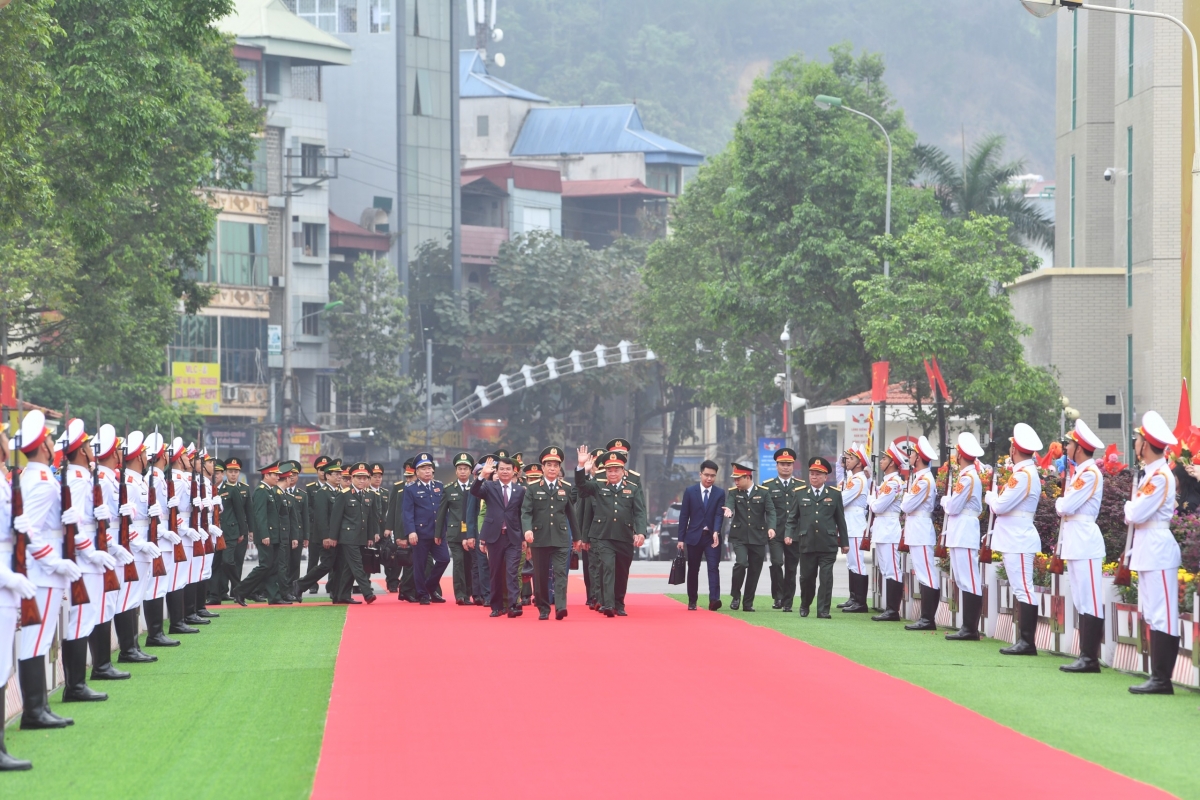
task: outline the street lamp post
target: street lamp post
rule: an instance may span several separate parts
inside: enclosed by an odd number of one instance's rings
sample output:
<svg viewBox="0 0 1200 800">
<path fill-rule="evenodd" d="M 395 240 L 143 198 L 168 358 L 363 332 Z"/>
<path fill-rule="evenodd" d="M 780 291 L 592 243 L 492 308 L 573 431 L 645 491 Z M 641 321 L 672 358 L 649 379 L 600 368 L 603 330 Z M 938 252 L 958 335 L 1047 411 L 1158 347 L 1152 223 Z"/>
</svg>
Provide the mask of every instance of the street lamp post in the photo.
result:
<svg viewBox="0 0 1200 800">
<path fill-rule="evenodd" d="M 1200 306 L 1200 282 L 1195 279 L 1197 260 L 1197 249 L 1200 245 L 1200 53 L 1193 33 L 1180 19 L 1167 14 L 1137 9 L 1095 5 L 1071 0 L 1021 0 L 1023 6 L 1036 17 L 1046 18 L 1062 7 L 1075 12 L 1079 9 L 1153 18 L 1170 22 L 1182 30 L 1191 46 L 1193 136 L 1192 195 L 1190 245 L 1188 251 L 1191 255 L 1193 277 L 1190 282 L 1191 297 L 1190 301 L 1191 317 L 1195 317 Z M 1200 375 L 1200 348 L 1192 346 L 1191 350 L 1190 369 L 1192 376 Z M 1184 320 L 1185 331 L 1182 335 L 1190 337 L 1197 326 Z"/>
<path fill-rule="evenodd" d="M 888 132 L 878 120 L 869 115 L 846 106 L 841 98 L 824 95 L 819 95 L 814 98 L 814 102 L 818 107 L 826 109 L 833 108 L 839 108 L 867 119 L 879 127 L 886 140 L 888 152 L 887 181 L 885 208 L 885 234 L 890 235 L 890 229 L 893 159 L 892 144 Z M 884 266 L 884 277 L 890 277 L 890 263 L 885 257 Z"/>
<path fill-rule="evenodd" d="M 795 440 L 793 419 L 791 403 L 792 385 L 790 362 L 790 319 L 779 337 L 782 345 L 785 357 L 785 374 L 783 390 L 783 398 L 786 427 L 786 439 L 788 447 L 794 448 Z"/>
</svg>

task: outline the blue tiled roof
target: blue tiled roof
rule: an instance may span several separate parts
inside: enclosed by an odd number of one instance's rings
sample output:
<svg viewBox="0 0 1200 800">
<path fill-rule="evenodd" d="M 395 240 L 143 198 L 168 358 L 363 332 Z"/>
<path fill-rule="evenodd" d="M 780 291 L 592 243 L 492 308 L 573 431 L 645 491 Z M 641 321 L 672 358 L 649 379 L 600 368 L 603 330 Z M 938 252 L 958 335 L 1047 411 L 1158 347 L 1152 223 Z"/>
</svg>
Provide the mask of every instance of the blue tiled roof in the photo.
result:
<svg viewBox="0 0 1200 800">
<path fill-rule="evenodd" d="M 666 163 L 690 166 L 702 164 L 704 156 L 698 151 L 645 130 L 635 104 L 604 106 L 579 106 L 536 108 L 530 110 L 512 150 L 512 156 L 537 156 L 640 152 L 645 153 L 647 163 Z"/>
<path fill-rule="evenodd" d="M 549 103 L 548 99 L 527 91 L 488 74 L 486 65 L 477 50 L 461 50 L 460 55 L 460 98 L 507 97 L 535 102 Z"/>
</svg>

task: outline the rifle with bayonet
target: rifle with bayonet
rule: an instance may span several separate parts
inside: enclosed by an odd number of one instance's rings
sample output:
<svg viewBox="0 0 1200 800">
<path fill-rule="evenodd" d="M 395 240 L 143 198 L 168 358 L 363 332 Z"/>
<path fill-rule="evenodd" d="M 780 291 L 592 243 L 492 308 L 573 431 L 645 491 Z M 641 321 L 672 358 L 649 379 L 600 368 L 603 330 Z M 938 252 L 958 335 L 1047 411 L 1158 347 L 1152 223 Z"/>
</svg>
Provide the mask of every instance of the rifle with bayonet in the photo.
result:
<svg viewBox="0 0 1200 800">
<path fill-rule="evenodd" d="M 93 511 L 106 505 L 104 499 L 98 471 L 99 440 L 98 434 L 93 446 L 93 459 L 91 463 L 92 493 Z M 96 518 L 96 531 L 94 545 L 99 552 L 109 553 L 107 538 L 108 521 Z M 104 592 L 118 591 L 121 585 L 114 570 L 106 568 L 103 574 L 103 580 Z"/>
<path fill-rule="evenodd" d="M 59 473 L 60 485 L 61 510 L 64 514 L 72 509 L 72 497 L 68 482 L 69 459 L 68 455 L 69 439 L 69 422 L 67 422 L 68 432 L 64 437 L 61 449 L 61 457 Z M 78 534 L 78 526 L 74 523 L 64 524 L 63 557 L 78 564 L 78 555 L 76 551 L 75 538 Z M 86 605 L 90 599 L 82 576 L 70 583 L 70 602 L 72 606 Z M 63 419 L 69 419 L 65 413 Z"/>
<path fill-rule="evenodd" d="M 15 523 L 12 528 L 14 547 L 12 559 L 12 571 L 28 578 L 28 557 L 29 539 L 27 534 L 16 529 Z M 21 471 L 13 464 L 8 467 L 12 480 L 12 503 L 10 524 L 23 514 L 23 500 L 20 482 Z M 35 598 L 21 598 L 19 627 L 29 627 L 41 624 L 42 618 Z M 4 721 L 0 720 L 0 726 Z"/>
</svg>

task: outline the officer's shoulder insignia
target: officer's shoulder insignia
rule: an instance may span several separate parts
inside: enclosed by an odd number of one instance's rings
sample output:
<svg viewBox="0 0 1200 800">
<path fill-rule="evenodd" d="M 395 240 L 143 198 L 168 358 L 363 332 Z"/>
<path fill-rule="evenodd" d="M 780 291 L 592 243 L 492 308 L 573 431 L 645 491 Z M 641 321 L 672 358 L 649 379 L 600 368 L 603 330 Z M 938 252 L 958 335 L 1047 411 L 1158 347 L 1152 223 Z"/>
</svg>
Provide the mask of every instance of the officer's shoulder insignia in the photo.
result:
<svg viewBox="0 0 1200 800">
<path fill-rule="evenodd" d="M 636 477 L 640 477 L 640 473 L 636 471 L 632 470 L 627 470 L 628 475 Z"/>
<path fill-rule="evenodd" d="M 560 481 L 561 484 L 566 487 L 571 488 L 572 484 L 566 481 Z"/>
<path fill-rule="evenodd" d="M 1085 484 L 1082 478 L 1078 476 L 1075 480 L 1072 485 L 1073 490 L 1078 490 L 1083 488 Z"/>
<path fill-rule="evenodd" d="M 1016 487 L 1020 484 L 1014 474 L 1006 483 L 1006 487 L 1011 489 Z"/>
<path fill-rule="evenodd" d="M 881 492 L 886 495 L 892 493 L 892 487 L 890 483 L 886 482 L 881 486 Z"/>
</svg>

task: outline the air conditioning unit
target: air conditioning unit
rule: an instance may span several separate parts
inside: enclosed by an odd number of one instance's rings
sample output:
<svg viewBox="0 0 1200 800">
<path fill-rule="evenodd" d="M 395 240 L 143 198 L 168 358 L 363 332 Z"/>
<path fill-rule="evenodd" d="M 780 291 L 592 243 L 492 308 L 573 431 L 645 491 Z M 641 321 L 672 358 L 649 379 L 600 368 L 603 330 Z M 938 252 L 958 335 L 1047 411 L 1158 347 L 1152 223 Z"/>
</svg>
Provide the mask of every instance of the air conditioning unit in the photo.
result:
<svg viewBox="0 0 1200 800">
<path fill-rule="evenodd" d="M 285 276 L 271 276 L 270 281 L 271 287 L 276 288 L 284 288 L 286 284 Z"/>
<path fill-rule="evenodd" d="M 235 384 L 222 384 L 222 401 L 226 403 L 234 403 L 238 401 L 239 386 Z"/>
</svg>

